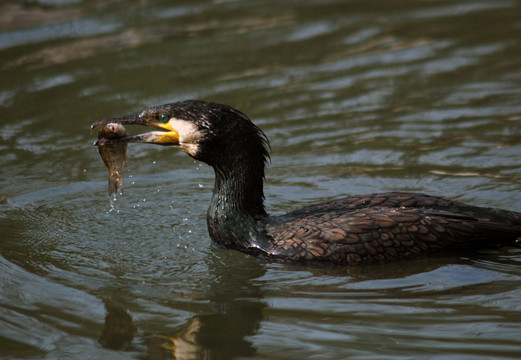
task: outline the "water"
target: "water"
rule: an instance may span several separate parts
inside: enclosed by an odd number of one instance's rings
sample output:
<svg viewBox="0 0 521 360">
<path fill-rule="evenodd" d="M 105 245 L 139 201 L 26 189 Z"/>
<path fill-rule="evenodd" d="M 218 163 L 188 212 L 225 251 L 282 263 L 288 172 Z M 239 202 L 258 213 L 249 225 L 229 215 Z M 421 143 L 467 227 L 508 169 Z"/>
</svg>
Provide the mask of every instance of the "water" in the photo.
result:
<svg viewBox="0 0 521 360">
<path fill-rule="evenodd" d="M 521 211 L 521 3 L 517 1 L 262 1 L 40 1 L 26 2 L 8 1 L 0 3 L 0 169 L 0 358 L 19 359 L 161 359 L 165 358 L 258 359 L 510 359 L 521 358 L 521 249 L 507 248 L 389 264 L 343 268 L 322 268 L 273 264 L 212 245 L 207 234 L 205 214 L 213 183 L 212 170 L 175 150 L 143 145 L 129 146 L 124 195 L 112 203 L 107 194 L 106 171 L 89 134 L 89 125 L 99 118 L 129 114 L 165 102 L 195 98 L 227 103 L 247 113 L 272 139 L 272 163 L 267 172 L 267 204 L 271 213 L 279 214 L 306 204 L 343 195 L 399 190 L 426 192 L 476 204 Z"/>
</svg>

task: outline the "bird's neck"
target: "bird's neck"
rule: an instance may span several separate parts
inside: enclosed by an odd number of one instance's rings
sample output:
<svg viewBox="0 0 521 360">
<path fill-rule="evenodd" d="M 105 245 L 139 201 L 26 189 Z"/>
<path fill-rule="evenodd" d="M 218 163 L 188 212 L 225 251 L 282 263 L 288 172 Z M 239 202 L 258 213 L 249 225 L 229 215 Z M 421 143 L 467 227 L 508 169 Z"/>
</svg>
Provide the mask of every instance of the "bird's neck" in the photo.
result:
<svg viewBox="0 0 521 360">
<path fill-rule="evenodd" d="M 208 211 L 207 217 L 209 233 L 214 241 L 231 248 L 241 248 L 250 247 L 258 236 L 258 221 L 267 215 L 264 206 L 263 182 L 264 174 L 264 163 L 244 161 L 238 161 L 235 166 L 214 166 L 215 174 L 215 184 L 212 199 Z"/>
</svg>

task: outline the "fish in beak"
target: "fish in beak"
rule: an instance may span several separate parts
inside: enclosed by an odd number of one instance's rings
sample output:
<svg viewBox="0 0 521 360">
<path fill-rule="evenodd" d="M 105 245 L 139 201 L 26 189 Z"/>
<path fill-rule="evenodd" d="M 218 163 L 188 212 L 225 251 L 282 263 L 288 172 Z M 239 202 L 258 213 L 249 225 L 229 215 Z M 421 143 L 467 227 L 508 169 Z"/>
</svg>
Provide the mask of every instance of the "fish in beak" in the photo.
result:
<svg viewBox="0 0 521 360">
<path fill-rule="evenodd" d="M 97 146 L 102 146 L 111 143 L 122 143 L 148 143 L 166 146 L 174 146 L 179 145 L 179 134 L 172 126 L 173 121 L 166 115 L 146 113 L 143 113 L 139 115 L 132 115 L 124 117 L 120 117 L 104 119 L 94 122 L 91 126 L 91 133 L 97 126 L 105 126 L 108 124 L 118 124 L 123 126 L 130 125 L 139 125 L 161 130 L 162 131 L 155 131 L 134 135 L 110 138 L 104 137 L 98 138 L 94 145 Z"/>
</svg>

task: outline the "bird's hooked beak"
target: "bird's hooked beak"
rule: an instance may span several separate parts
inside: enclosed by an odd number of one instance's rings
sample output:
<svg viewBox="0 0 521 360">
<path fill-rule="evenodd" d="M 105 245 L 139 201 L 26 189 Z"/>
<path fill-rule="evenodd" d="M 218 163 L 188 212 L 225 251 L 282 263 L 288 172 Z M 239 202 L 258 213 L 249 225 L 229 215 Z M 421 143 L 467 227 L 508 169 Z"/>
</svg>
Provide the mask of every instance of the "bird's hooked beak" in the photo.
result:
<svg viewBox="0 0 521 360">
<path fill-rule="evenodd" d="M 179 145 L 179 133 L 173 128 L 171 120 L 164 116 L 145 116 L 141 115 L 132 115 L 124 117 L 120 117 L 104 119 L 94 122 L 91 126 L 91 132 L 98 126 L 103 126 L 112 123 L 124 125 L 140 125 L 162 130 L 163 131 L 155 131 L 134 135 L 110 139 L 101 138 L 96 141 L 94 145 L 98 146 L 113 143 L 119 143 L 123 142 L 128 143 L 148 143 L 166 146 L 172 146 Z"/>
</svg>

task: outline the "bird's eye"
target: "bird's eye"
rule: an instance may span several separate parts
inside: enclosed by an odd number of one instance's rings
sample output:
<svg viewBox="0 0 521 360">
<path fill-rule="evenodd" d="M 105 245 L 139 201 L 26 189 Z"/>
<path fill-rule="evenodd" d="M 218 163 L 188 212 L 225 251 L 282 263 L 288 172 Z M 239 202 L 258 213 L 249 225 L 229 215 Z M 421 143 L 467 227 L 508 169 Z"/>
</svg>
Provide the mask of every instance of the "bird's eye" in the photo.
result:
<svg viewBox="0 0 521 360">
<path fill-rule="evenodd" d="M 163 114 L 161 116 L 160 114 L 159 120 L 164 123 L 167 123 L 169 119 L 169 117 L 167 115 Z"/>
</svg>

